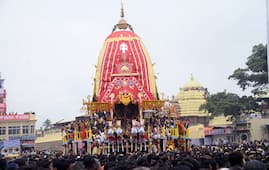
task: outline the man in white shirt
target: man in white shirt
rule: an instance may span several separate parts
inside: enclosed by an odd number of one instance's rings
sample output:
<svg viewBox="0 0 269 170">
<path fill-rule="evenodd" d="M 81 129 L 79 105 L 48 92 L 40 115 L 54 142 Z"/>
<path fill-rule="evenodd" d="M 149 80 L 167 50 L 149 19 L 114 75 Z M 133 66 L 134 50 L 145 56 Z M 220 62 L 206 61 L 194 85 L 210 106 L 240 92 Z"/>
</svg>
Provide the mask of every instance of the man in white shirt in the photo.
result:
<svg viewBox="0 0 269 170">
<path fill-rule="evenodd" d="M 137 135 L 138 131 L 137 124 L 134 124 L 131 129 L 131 132 L 132 136 Z"/>
<path fill-rule="evenodd" d="M 154 127 L 153 134 L 153 138 L 156 139 L 160 139 L 161 136 L 160 133 L 159 127 Z"/>
<path fill-rule="evenodd" d="M 114 130 L 112 126 L 113 125 L 110 125 L 108 130 L 107 133 L 107 139 L 111 142 L 114 138 Z"/>
<path fill-rule="evenodd" d="M 120 126 L 118 126 L 116 130 L 116 132 L 117 136 L 121 136 L 122 134 L 122 130 Z"/>
<path fill-rule="evenodd" d="M 138 132 L 140 135 L 144 135 L 145 132 L 144 127 L 141 123 L 138 130 Z"/>
</svg>

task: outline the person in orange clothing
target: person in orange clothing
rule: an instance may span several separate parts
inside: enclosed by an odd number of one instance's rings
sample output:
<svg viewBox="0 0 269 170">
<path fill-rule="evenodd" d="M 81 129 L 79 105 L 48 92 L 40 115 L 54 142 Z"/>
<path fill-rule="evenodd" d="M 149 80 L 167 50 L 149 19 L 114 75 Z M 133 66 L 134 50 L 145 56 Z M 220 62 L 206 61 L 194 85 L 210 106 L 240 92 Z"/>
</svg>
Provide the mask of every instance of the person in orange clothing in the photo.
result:
<svg viewBox="0 0 269 170">
<path fill-rule="evenodd" d="M 86 138 L 86 129 L 85 122 L 81 122 L 81 138 L 82 140 Z"/>
</svg>

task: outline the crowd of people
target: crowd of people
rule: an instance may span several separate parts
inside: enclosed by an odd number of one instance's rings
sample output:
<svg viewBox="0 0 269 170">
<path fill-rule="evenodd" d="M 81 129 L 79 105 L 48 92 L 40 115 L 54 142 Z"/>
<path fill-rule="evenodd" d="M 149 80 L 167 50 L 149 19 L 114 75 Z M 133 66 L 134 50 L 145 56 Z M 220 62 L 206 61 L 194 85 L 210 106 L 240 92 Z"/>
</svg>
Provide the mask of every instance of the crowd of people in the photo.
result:
<svg viewBox="0 0 269 170">
<path fill-rule="evenodd" d="M 110 117 L 109 113 L 101 112 L 93 115 L 90 119 L 82 120 L 78 120 L 66 125 L 62 128 L 63 136 L 68 136 L 66 143 L 76 140 L 81 141 L 85 139 L 100 146 L 105 145 L 111 148 L 109 152 L 90 152 L 94 150 L 84 147 L 80 150 L 75 152 L 72 146 L 67 153 L 57 152 L 33 152 L 30 154 L 22 154 L 20 158 L 12 159 L 1 157 L 0 164 L 0 170 L 94 170 L 219 170 L 242 170 L 269 170 L 269 141 L 255 141 L 241 144 L 233 143 L 229 143 L 218 145 L 209 145 L 203 146 L 191 145 L 187 148 L 180 148 L 179 138 L 185 135 L 189 125 L 189 121 L 182 121 L 169 117 L 154 115 L 146 119 L 138 119 L 127 121 L 115 119 L 110 121 L 108 118 Z M 140 148 L 132 146 L 124 149 L 113 149 L 114 144 L 129 144 L 141 147 Z M 157 145 L 156 141 L 160 139 L 167 142 L 167 146 L 161 145 Z M 169 141 L 178 141 L 170 144 L 173 146 L 169 149 Z M 149 147 L 142 150 L 142 146 Z M 177 129 L 176 133 L 170 130 Z M 145 141 L 149 142 L 143 145 Z M 176 136 L 173 140 L 172 136 Z"/>
<path fill-rule="evenodd" d="M 115 153 L 116 154 L 98 155 L 89 155 L 85 153 L 80 153 L 80 155 L 73 155 L 71 152 L 68 156 L 61 153 L 50 154 L 42 152 L 12 160 L 1 159 L 0 166 L 0 170 L 44 170 L 48 169 L 55 170 L 134 170 L 202 170 L 242 170 L 264 170 L 269 169 L 269 156 L 268 141 L 255 141 L 244 144 L 228 144 L 217 146 L 192 146 L 189 151 L 175 152 L 165 152 L 157 153 L 137 152 L 125 154 Z"/>
</svg>

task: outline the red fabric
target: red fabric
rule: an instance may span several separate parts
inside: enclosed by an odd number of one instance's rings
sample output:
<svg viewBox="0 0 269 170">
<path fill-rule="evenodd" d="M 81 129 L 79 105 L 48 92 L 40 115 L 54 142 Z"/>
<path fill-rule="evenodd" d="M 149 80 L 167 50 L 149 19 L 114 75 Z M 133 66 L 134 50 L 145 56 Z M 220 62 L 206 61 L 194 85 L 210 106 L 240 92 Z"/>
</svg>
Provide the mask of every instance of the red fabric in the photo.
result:
<svg viewBox="0 0 269 170">
<path fill-rule="evenodd" d="M 139 38 L 140 37 L 133 32 L 131 31 L 116 31 L 112 33 L 105 39 L 115 38 L 122 37 L 135 37 Z"/>
<path fill-rule="evenodd" d="M 139 102 L 138 93 L 144 94 L 140 97 L 142 101 L 147 100 L 154 100 L 154 96 L 151 92 L 151 89 L 149 79 L 149 73 L 147 68 L 149 67 L 147 59 L 147 53 L 144 49 L 141 39 L 134 33 L 130 31 L 116 31 L 107 37 L 104 48 L 103 46 L 104 51 L 101 62 L 100 69 L 100 79 L 97 94 L 99 102 L 110 102 L 111 100 L 110 96 L 113 92 L 114 96 L 113 101 L 117 101 L 117 96 L 118 98 L 120 92 L 126 92 L 130 94 L 136 102 Z M 125 74 L 129 76 L 122 76 L 125 72 L 120 69 L 123 67 L 128 70 Z M 124 51 L 125 57 L 123 57 L 123 51 L 122 45 L 124 45 Z"/>
<path fill-rule="evenodd" d="M 148 140 L 148 135 L 145 134 L 144 136 L 144 140 Z"/>
<path fill-rule="evenodd" d="M 185 128 L 183 124 L 184 123 L 179 123 L 178 128 L 179 126 L 179 133 L 181 134 L 185 133 Z"/>
<path fill-rule="evenodd" d="M 115 139 L 114 136 L 108 136 L 108 140 L 111 141 L 113 141 Z"/>
<path fill-rule="evenodd" d="M 82 123 L 82 127 L 81 138 L 84 139 L 86 138 L 86 132 L 85 123 Z"/>
</svg>

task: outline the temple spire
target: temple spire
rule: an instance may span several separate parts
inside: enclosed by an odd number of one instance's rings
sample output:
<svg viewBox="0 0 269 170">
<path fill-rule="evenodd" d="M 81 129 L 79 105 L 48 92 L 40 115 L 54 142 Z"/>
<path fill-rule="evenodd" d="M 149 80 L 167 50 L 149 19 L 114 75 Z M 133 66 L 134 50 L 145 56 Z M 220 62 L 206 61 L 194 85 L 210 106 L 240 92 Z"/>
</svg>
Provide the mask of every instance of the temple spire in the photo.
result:
<svg viewBox="0 0 269 170">
<path fill-rule="evenodd" d="M 127 23 L 127 21 L 123 18 L 125 17 L 124 12 L 123 4 L 123 0 L 121 0 L 121 12 L 120 16 L 121 18 L 118 23 L 119 24 L 117 24 L 113 27 L 112 32 L 116 31 L 117 29 L 120 30 L 126 30 L 128 27 L 133 33 L 134 31 L 131 25 Z"/>
<path fill-rule="evenodd" d="M 121 0 L 121 16 L 119 17 L 124 18 L 124 12 L 123 5 L 123 1 Z"/>
<path fill-rule="evenodd" d="M 191 72 L 190 79 L 190 80 L 194 80 L 194 77 L 192 73 Z"/>
</svg>

